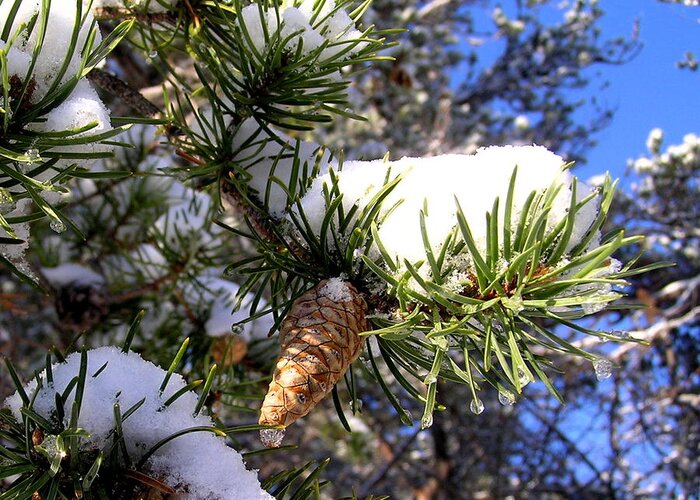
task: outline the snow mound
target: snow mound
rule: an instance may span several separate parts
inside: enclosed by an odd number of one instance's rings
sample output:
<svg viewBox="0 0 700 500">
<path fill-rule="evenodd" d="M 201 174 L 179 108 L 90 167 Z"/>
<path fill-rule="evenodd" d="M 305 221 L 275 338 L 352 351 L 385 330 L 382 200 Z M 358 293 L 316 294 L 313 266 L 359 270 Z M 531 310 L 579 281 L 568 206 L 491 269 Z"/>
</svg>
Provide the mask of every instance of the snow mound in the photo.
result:
<svg viewBox="0 0 700 500">
<path fill-rule="evenodd" d="M 123 433 L 127 451 L 132 461 L 137 462 L 150 448 L 163 439 L 185 429 L 200 426 L 213 427 L 213 420 L 207 415 L 192 415 L 199 399 L 194 392 L 186 392 L 166 407 L 165 402 L 175 393 L 186 386 L 185 379 L 174 373 L 161 394 L 160 387 L 166 375 L 165 371 L 132 352 L 123 353 L 118 347 L 102 347 L 88 351 L 87 374 L 78 425 L 91 434 L 83 443 L 83 448 L 108 450 L 111 446 L 115 423 L 113 408 L 118 402 L 122 415 L 143 400 L 143 404 L 123 422 Z M 271 499 L 270 495 L 261 489 L 256 472 L 247 470 L 240 454 L 226 445 L 225 440 L 208 432 L 195 432 L 177 437 L 155 451 L 144 465 L 150 474 L 162 478 L 165 483 L 178 490 L 186 490 L 182 498 L 197 500 L 216 498 Z M 53 383 L 48 383 L 42 373 L 43 385 L 34 398 L 33 410 L 48 419 L 56 419 L 56 393 L 61 394 L 79 372 L 81 356 L 78 352 L 67 357 L 65 362 L 52 365 Z M 22 401 L 16 392 L 4 402 L 20 422 Z M 32 398 L 37 390 L 37 383 L 34 379 L 24 389 Z M 75 395 L 74 388 L 65 400 L 65 408 L 71 408 Z M 63 423 L 68 426 L 71 412 L 67 410 Z"/>
</svg>

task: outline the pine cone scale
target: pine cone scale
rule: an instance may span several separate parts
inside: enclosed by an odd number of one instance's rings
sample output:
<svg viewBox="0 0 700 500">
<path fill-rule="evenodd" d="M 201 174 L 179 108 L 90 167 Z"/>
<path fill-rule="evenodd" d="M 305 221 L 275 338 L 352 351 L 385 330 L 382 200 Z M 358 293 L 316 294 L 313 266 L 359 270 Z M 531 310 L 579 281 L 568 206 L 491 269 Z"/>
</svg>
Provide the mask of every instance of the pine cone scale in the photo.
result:
<svg viewBox="0 0 700 500">
<path fill-rule="evenodd" d="M 367 306 L 363 298 L 352 285 L 335 278 L 323 281 L 296 300 L 282 324 L 280 334 L 281 352 L 266 396 L 262 407 L 259 421 L 261 425 L 288 425 L 309 413 L 322 399 L 328 395 L 360 352 L 362 343 L 359 333 L 369 328 L 366 318 Z"/>
</svg>

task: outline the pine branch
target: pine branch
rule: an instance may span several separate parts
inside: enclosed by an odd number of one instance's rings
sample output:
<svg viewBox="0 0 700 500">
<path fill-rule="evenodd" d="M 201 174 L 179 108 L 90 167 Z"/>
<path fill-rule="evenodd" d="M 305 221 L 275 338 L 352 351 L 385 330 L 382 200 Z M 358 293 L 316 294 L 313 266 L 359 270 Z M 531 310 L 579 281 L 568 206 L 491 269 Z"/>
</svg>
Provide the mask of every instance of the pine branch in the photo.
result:
<svg viewBox="0 0 700 500">
<path fill-rule="evenodd" d="M 162 115 L 162 111 L 138 91 L 119 78 L 105 71 L 98 68 L 93 68 L 86 76 L 93 84 L 112 95 L 120 99 L 126 104 L 138 112 L 140 116 L 148 118 L 158 117 Z"/>
</svg>

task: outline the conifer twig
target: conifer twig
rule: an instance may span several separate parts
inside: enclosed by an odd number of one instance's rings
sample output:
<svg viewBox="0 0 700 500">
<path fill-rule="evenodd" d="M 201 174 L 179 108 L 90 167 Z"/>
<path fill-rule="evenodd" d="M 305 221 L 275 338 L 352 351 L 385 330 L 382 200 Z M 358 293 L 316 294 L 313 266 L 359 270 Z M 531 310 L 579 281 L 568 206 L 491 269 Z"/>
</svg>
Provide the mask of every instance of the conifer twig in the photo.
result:
<svg viewBox="0 0 700 500">
<path fill-rule="evenodd" d="M 88 80 L 92 83 L 113 96 L 118 98 L 138 112 L 143 117 L 150 118 L 160 116 L 162 112 L 158 107 L 145 97 L 137 90 L 116 76 L 101 69 L 97 68 L 93 68 L 87 75 Z"/>
</svg>

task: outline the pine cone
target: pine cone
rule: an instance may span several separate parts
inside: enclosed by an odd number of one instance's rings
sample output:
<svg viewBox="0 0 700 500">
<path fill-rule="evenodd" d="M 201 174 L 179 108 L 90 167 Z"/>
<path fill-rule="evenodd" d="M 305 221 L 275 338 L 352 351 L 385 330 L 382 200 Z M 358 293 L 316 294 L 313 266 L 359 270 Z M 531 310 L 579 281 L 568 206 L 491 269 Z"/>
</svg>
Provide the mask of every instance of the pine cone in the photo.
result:
<svg viewBox="0 0 700 500">
<path fill-rule="evenodd" d="M 260 424 L 287 426 L 307 414 L 329 393 L 361 351 L 362 342 L 358 334 L 370 328 L 366 319 L 367 305 L 363 298 L 352 285 L 337 278 L 321 282 L 296 300 L 281 326 L 280 334 L 281 352 L 266 396 L 261 409 Z"/>
<path fill-rule="evenodd" d="M 216 338 L 212 343 L 210 350 L 211 355 L 216 364 L 225 367 L 229 367 L 242 361 L 247 354 L 248 346 L 245 340 L 239 335 L 227 335 L 225 336 Z"/>
</svg>

